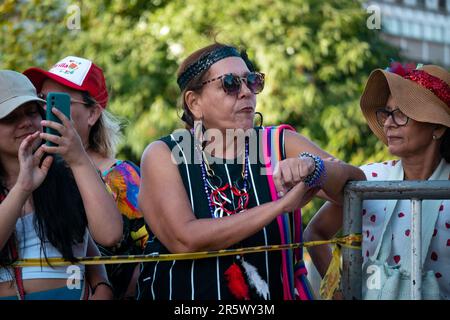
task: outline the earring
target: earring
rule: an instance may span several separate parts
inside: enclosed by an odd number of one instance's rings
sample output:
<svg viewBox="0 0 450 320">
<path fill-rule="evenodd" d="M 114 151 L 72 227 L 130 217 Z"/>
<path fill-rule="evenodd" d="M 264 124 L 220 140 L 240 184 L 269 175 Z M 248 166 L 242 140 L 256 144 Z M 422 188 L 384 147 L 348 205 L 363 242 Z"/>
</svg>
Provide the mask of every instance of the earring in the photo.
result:
<svg viewBox="0 0 450 320">
<path fill-rule="evenodd" d="M 260 119 L 260 122 L 258 126 L 255 127 L 263 127 L 263 117 L 262 113 L 258 112 L 255 112 L 255 115 L 259 115 Z"/>
<path fill-rule="evenodd" d="M 203 124 L 203 114 L 199 121 L 198 120 L 194 121 L 194 139 L 198 142 L 201 147 L 201 148 L 203 151 L 206 146 L 206 141 L 204 141 L 204 134 L 206 130 Z"/>
<path fill-rule="evenodd" d="M 433 140 L 437 140 L 439 138 L 435 135 L 432 136 Z"/>
</svg>

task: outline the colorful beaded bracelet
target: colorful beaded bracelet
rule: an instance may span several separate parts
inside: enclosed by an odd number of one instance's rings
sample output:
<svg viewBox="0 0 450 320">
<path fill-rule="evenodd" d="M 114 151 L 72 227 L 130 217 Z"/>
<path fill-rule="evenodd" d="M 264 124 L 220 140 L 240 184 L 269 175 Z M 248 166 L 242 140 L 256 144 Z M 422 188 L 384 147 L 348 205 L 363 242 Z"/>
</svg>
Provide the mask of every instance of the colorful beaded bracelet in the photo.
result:
<svg viewBox="0 0 450 320">
<path fill-rule="evenodd" d="M 313 172 L 307 176 L 304 180 L 304 183 L 309 187 L 321 187 L 323 184 L 326 173 L 325 165 L 324 164 L 323 160 L 319 157 L 314 155 L 307 152 L 302 152 L 299 156 L 300 158 L 309 157 L 313 159 L 314 161 L 315 166 Z"/>
</svg>

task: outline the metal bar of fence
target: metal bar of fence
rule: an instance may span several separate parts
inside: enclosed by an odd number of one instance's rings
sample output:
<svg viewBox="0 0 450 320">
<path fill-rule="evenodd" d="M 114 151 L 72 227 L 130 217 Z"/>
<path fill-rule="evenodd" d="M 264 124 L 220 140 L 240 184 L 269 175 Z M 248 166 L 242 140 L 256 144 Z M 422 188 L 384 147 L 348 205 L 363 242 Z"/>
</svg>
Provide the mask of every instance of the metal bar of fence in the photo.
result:
<svg viewBox="0 0 450 320">
<path fill-rule="evenodd" d="M 356 281 L 356 279 L 361 279 L 362 273 L 361 267 L 362 265 L 362 255 L 360 250 L 353 250 L 343 247 L 342 252 L 343 261 L 342 286 L 343 294 L 346 299 L 360 299 L 362 291 L 361 281 Z M 362 227 L 362 217 L 361 213 L 362 201 L 362 197 L 352 190 L 351 187 L 346 187 L 344 194 L 345 194 L 343 208 L 344 212 L 343 221 L 343 234 L 348 235 L 348 234 L 361 233 Z"/>
<path fill-rule="evenodd" d="M 435 181 L 352 181 L 347 184 L 346 188 L 360 195 L 365 199 L 409 199 L 413 198 L 426 199 L 450 199 L 450 181 L 433 180 Z"/>
<path fill-rule="evenodd" d="M 421 243 L 422 235 L 421 225 L 422 201 L 418 199 L 411 199 L 411 211 L 412 215 L 411 224 L 411 300 L 421 300 L 422 274 L 422 263 L 421 265 L 422 248 Z"/>
<path fill-rule="evenodd" d="M 343 234 L 362 233 L 362 201 L 366 199 L 412 199 L 411 208 L 412 215 L 411 228 L 412 232 L 411 253 L 411 295 L 412 299 L 421 299 L 421 276 L 422 272 L 421 257 L 421 209 L 422 199 L 450 199 L 450 181 L 440 181 L 436 180 L 432 181 L 354 181 L 347 184 L 344 191 L 344 208 Z M 345 299 L 361 299 L 362 295 L 362 256 L 361 252 L 346 248 L 342 248 L 343 266 L 343 270 L 341 286 Z"/>
</svg>

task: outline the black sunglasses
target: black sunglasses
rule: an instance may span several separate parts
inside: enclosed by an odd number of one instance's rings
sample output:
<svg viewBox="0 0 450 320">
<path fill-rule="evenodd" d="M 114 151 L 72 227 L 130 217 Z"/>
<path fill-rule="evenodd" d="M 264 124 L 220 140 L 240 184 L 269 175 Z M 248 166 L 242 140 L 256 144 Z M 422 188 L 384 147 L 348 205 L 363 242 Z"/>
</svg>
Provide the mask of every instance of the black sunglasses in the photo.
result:
<svg viewBox="0 0 450 320">
<path fill-rule="evenodd" d="M 235 95 L 239 93 L 242 85 L 242 81 L 244 81 L 249 89 L 253 94 L 258 94 L 263 90 L 265 81 L 265 74 L 257 72 L 251 72 L 243 77 L 236 75 L 231 73 L 222 75 L 217 77 L 203 82 L 200 87 L 217 80 L 221 80 L 223 90 L 228 94 Z"/>
</svg>

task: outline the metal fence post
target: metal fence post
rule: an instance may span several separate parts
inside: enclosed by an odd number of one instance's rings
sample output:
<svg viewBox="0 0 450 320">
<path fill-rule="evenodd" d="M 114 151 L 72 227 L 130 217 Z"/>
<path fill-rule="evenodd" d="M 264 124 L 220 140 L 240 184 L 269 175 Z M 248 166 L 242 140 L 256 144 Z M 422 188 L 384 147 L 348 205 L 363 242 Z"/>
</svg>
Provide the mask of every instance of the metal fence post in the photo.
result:
<svg viewBox="0 0 450 320">
<path fill-rule="evenodd" d="M 341 284 L 341 286 L 345 299 L 350 300 L 361 299 L 362 293 L 361 281 L 362 269 L 362 257 L 361 250 L 355 250 L 344 247 L 342 248 L 343 266 Z M 356 233 L 357 234 L 361 233 L 362 225 L 362 215 L 361 211 L 362 205 L 362 199 L 360 195 L 346 187 L 344 194 L 345 195 L 343 209 L 344 214 L 343 219 L 343 234 L 347 235 Z"/>
<path fill-rule="evenodd" d="M 411 300 L 422 300 L 422 265 L 421 261 L 422 251 L 422 245 L 421 241 L 422 237 L 421 223 L 422 215 L 421 217 L 422 209 L 422 201 L 418 199 L 411 199 L 411 254 L 410 252 L 411 260 Z"/>
<path fill-rule="evenodd" d="M 421 223 L 422 199 L 450 199 L 450 180 L 434 180 L 432 181 L 354 181 L 347 184 L 344 191 L 343 216 L 343 234 L 348 235 L 362 232 L 362 203 L 363 199 L 411 199 L 411 299 L 422 299 L 422 249 Z M 343 266 L 341 282 L 341 287 L 345 299 L 362 299 L 362 285 L 367 285 L 361 283 L 362 275 L 362 254 L 361 250 L 355 250 L 343 247 L 342 250 Z"/>
</svg>

